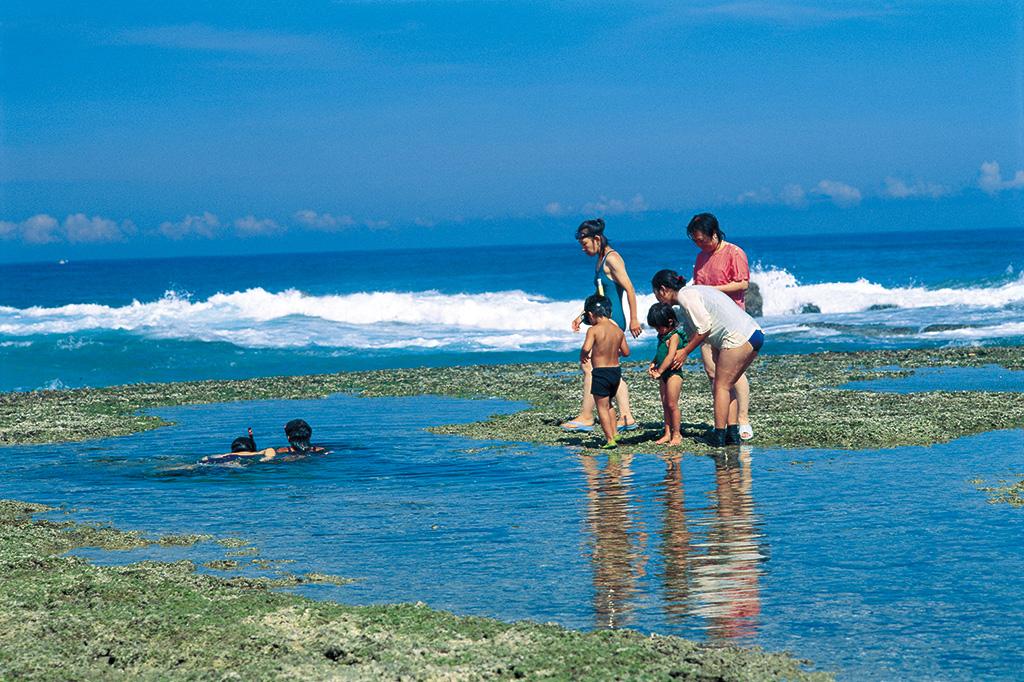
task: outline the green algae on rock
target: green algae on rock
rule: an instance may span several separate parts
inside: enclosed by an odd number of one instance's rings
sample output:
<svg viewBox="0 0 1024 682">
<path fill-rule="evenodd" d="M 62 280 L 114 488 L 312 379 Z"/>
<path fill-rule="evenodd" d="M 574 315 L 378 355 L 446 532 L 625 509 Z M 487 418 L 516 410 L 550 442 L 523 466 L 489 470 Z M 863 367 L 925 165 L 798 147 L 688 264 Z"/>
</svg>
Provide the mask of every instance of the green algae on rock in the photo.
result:
<svg viewBox="0 0 1024 682">
<path fill-rule="evenodd" d="M 785 654 L 699 644 L 674 637 L 646 636 L 630 631 L 577 632 L 556 626 L 524 622 L 509 624 L 480 617 L 460 617 L 416 604 L 353 607 L 272 591 L 273 581 L 238 577 L 228 579 L 197 573 L 193 562 L 143 562 L 122 566 L 97 566 L 78 556 L 61 556 L 67 551 L 98 540 L 111 548 L 130 545 L 138 535 L 107 528 L 97 537 L 95 528 L 30 519 L 49 507 L 4 499 L 0 504 L 0 562 L 5 570 L 0 586 L 0 678 L 32 680 L 71 679 L 459 679 L 468 680 L 530 678 L 566 679 L 827 680 L 831 675 L 804 670 L 805 663 Z"/>
<path fill-rule="evenodd" d="M 1008 504 L 1014 507 L 1020 507 L 1024 506 L 1024 473 L 1019 473 L 1017 481 L 1002 480 L 998 481 L 996 485 L 988 486 L 983 485 L 984 481 L 978 480 L 972 481 L 980 491 L 989 493 L 988 502 L 992 504 Z"/>
<path fill-rule="evenodd" d="M 353 392 L 370 397 L 405 396 L 429 394 L 468 398 L 492 397 L 527 402 L 531 407 L 518 413 L 494 417 L 486 422 L 435 427 L 432 431 L 485 439 L 589 447 L 601 443 L 596 435 L 563 433 L 556 424 L 576 413 L 581 383 L 573 363 L 537 363 L 533 364 L 403 369 L 243 380 L 129 385 L 109 388 L 0 394 L 0 443 L 36 443 L 81 440 L 122 435 L 166 425 L 159 417 L 137 413 L 145 408 L 241 400 L 315 398 L 338 392 Z M 972 367 L 995 364 L 1012 369 L 1024 369 L 1024 347 L 989 347 L 898 350 L 759 357 L 749 371 L 754 393 L 753 404 L 758 446 L 869 448 L 939 443 L 979 432 L 1024 426 L 1024 393 L 937 391 L 901 395 L 835 389 L 851 381 L 904 375 L 908 369 L 938 366 Z M 633 409 L 644 429 L 624 437 L 621 447 L 648 452 L 670 451 L 649 441 L 661 427 L 661 409 L 655 385 L 642 374 L 643 364 L 626 364 L 624 376 L 631 382 Z M 698 435 L 710 426 L 711 402 L 706 380 L 701 372 L 684 372 L 681 405 L 686 435 Z M 705 446 L 691 440 L 684 447 L 700 452 Z"/>
</svg>

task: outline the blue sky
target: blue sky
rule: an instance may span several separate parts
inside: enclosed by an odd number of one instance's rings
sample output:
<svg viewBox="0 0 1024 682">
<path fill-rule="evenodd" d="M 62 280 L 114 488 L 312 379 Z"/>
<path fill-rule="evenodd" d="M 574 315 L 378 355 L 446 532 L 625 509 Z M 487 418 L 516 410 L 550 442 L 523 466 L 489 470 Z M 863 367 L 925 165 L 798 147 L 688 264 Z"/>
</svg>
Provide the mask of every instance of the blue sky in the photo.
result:
<svg viewBox="0 0 1024 682">
<path fill-rule="evenodd" d="M 564 239 L 584 216 L 605 215 L 621 237 L 651 238 L 675 229 L 693 212 L 713 209 L 736 234 L 943 228 L 1019 227 L 1024 221 L 1024 42 L 1020 2 L 760 2 L 530 2 L 375 0 L 234 3 L 58 2 L 8 0 L 0 11 L 0 260 L 461 244 Z"/>
</svg>

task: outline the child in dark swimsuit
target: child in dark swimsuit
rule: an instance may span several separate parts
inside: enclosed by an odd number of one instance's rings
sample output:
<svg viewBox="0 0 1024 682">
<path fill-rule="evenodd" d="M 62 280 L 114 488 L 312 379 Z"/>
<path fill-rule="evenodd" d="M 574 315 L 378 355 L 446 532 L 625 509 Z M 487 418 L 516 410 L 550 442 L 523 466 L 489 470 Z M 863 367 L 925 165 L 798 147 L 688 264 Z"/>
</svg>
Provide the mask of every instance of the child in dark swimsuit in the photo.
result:
<svg viewBox="0 0 1024 682">
<path fill-rule="evenodd" d="M 585 321 L 590 325 L 580 352 L 580 362 L 590 361 L 593 367 L 591 393 L 594 396 L 600 423 L 607 440 L 604 449 L 615 448 L 618 436 L 615 413 L 611 406 L 611 397 L 615 395 L 621 381 L 621 369 L 619 365 L 619 356 L 629 356 L 630 350 L 623 331 L 608 317 L 611 313 L 611 303 L 606 296 L 593 295 L 586 299 L 584 310 Z"/>
<path fill-rule="evenodd" d="M 682 381 L 681 369 L 671 369 L 676 352 L 685 340 L 678 328 L 678 323 L 672 306 L 656 302 L 650 309 L 647 318 L 648 325 L 656 329 L 658 333 L 658 345 L 655 357 L 648 369 L 649 376 L 659 381 L 659 389 L 663 410 L 665 426 L 664 435 L 655 442 L 659 444 L 681 445 L 679 399 Z"/>
</svg>

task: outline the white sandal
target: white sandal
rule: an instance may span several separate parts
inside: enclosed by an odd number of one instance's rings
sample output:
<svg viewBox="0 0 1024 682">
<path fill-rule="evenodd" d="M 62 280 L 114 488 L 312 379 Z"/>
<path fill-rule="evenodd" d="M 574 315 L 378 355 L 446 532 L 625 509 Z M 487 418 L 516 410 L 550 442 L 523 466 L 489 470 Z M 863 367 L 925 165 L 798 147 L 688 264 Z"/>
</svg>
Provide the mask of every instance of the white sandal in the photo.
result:
<svg viewBox="0 0 1024 682">
<path fill-rule="evenodd" d="M 739 424 L 739 435 L 742 440 L 749 440 L 753 438 L 754 434 L 753 429 L 751 424 L 747 423 L 748 424 Z"/>
</svg>

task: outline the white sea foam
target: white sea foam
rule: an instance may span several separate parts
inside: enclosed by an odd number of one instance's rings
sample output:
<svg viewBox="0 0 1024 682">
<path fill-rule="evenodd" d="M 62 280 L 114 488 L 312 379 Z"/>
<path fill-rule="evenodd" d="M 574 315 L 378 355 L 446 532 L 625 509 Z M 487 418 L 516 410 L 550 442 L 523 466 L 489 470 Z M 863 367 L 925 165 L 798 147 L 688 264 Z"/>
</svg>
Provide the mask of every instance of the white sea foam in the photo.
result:
<svg viewBox="0 0 1024 682">
<path fill-rule="evenodd" d="M 873 306 L 895 306 L 899 308 L 922 308 L 960 306 L 983 307 L 1001 307 L 1013 303 L 1024 302 L 1024 273 L 1015 280 L 997 286 L 931 289 L 923 287 L 900 287 L 888 288 L 861 278 L 854 282 L 832 282 L 813 284 L 802 284 L 791 274 L 783 269 L 755 269 L 751 272 L 751 280 L 759 286 L 764 304 L 763 312 L 767 316 L 779 316 L 800 313 L 805 305 L 813 304 L 826 314 L 867 311 Z"/>
<path fill-rule="evenodd" d="M 169 291 L 160 299 L 117 307 L 88 303 L 52 307 L 0 308 L 0 344 L 32 343 L 16 338 L 39 335 L 76 335 L 99 331 L 122 331 L 148 338 L 221 342 L 249 348 L 422 349 L 455 349 L 492 351 L 565 350 L 579 345 L 581 337 L 569 330 L 570 321 L 579 312 L 581 301 L 556 300 L 518 290 L 467 294 L 443 294 L 436 291 L 410 292 L 364 292 L 341 295 L 311 295 L 292 289 L 277 293 L 256 288 L 195 299 Z M 764 302 L 766 333 L 791 337 L 829 337 L 865 325 L 884 330 L 887 325 L 920 328 L 922 338 L 950 339 L 1005 338 L 1024 335 L 1024 275 L 998 286 L 932 289 L 921 287 L 888 288 L 867 281 L 802 284 L 783 269 L 755 269 L 751 279 L 759 284 Z M 924 331 L 932 322 L 967 324 L 967 329 Z M 89 342 L 77 336 L 61 341 L 59 347 L 73 351 Z M 641 321 L 655 297 L 645 294 L 637 297 Z M 817 305 L 823 316 L 799 315 L 805 304 Z M 841 332 L 816 323 L 825 317 L 844 326 Z M 898 306 L 891 310 L 871 311 L 871 306 Z"/>
</svg>

